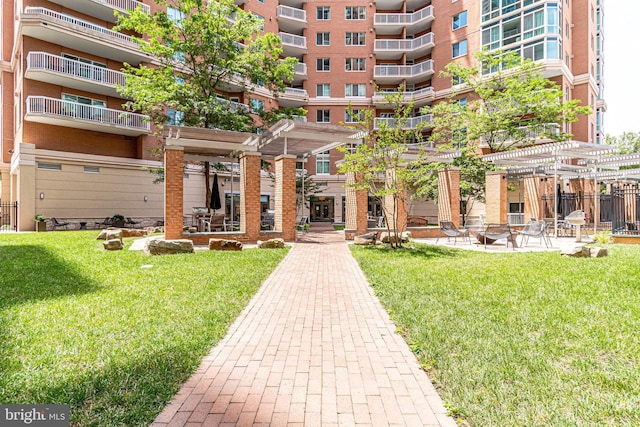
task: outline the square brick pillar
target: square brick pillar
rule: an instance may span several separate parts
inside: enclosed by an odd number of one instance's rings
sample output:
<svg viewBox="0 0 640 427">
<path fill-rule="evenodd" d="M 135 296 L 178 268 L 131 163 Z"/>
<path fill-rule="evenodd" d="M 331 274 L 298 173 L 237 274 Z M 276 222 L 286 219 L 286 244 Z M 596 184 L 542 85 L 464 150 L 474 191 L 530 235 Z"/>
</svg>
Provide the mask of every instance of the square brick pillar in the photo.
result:
<svg viewBox="0 0 640 427">
<path fill-rule="evenodd" d="M 282 155 L 275 158 L 275 230 L 282 232 L 282 238 L 286 241 L 294 241 L 296 234 L 296 159 L 295 155 Z"/>
<path fill-rule="evenodd" d="M 164 214 L 165 234 L 165 239 L 170 240 L 181 239 L 183 236 L 183 204 L 184 192 L 183 188 L 184 180 L 184 151 L 183 147 L 167 146 L 165 149 L 165 210 Z"/>
<path fill-rule="evenodd" d="M 345 222 L 345 240 L 353 240 L 356 235 L 366 234 L 367 230 L 368 208 L 368 192 L 365 190 L 356 190 L 352 185 L 356 180 L 356 174 L 352 172 L 347 172 L 346 175 L 345 201 L 346 205 L 345 212 L 346 217 Z"/>
<path fill-rule="evenodd" d="M 260 175 L 261 157 L 261 153 L 248 152 L 244 152 L 240 158 L 240 230 L 245 233 L 248 240 L 253 241 L 257 241 L 260 236 L 261 213 L 260 210 L 260 189 L 261 179 Z"/>
<path fill-rule="evenodd" d="M 592 179 L 586 179 L 582 178 L 580 179 L 571 179 L 569 182 L 569 192 L 589 196 L 583 198 L 583 211 L 585 212 L 588 223 L 592 223 L 595 215 L 594 194 L 594 183 Z M 567 188 L 565 184 L 565 189 Z"/>
<path fill-rule="evenodd" d="M 524 195 L 524 209 L 525 223 L 529 222 L 529 218 L 534 218 L 537 220 L 543 219 L 541 189 L 541 178 L 538 176 L 528 176 L 523 179 Z"/>
<path fill-rule="evenodd" d="M 399 231 L 406 231 L 407 225 L 407 193 L 405 188 L 399 188 L 399 192 L 397 196 L 396 228 Z M 391 194 L 384 196 L 384 207 L 388 219 L 392 218 L 394 210 L 394 198 Z M 393 182 L 396 180 L 396 170 L 387 170 L 385 177 L 386 177 L 387 185 L 397 185 Z"/>
<path fill-rule="evenodd" d="M 438 220 L 450 221 L 454 223 L 456 227 L 460 227 L 460 168 L 439 169 L 438 176 Z"/>
<path fill-rule="evenodd" d="M 485 223 L 494 223 L 504 224 L 508 221 L 507 217 L 508 210 L 507 185 L 508 181 L 506 172 L 488 172 L 486 175 L 486 188 L 485 192 L 486 196 L 486 216 Z"/>
</svg>

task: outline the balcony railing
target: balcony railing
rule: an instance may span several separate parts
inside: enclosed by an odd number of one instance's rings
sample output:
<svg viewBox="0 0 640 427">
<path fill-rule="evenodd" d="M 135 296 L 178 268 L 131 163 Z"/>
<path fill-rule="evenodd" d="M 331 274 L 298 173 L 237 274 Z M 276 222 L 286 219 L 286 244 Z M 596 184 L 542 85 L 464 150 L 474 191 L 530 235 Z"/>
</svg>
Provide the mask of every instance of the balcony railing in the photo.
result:
<svg viewBox="0 0 640 427">
<path fill-rule="evenodd" d="M 49 9 L 40 7 L 26 7 L 24 13 L 27 15 L 43 15 L 55 21 L 63 22 L 77 26 L 83 31 L 87 31 L 97 33 L 122 42 L 130 43 L 134 47 L 138 48 L 130 36 L 117 32 L 105 27 L 94 24 L 88 21 L 82 20 L 69 15 L 53 11 Z"/>
<path fill-rule="evenodd" d="M 420 75 L 434 72 L 433 67 L 433 60 L 429 60 L 413 65 L 400 65 L 390 64 L 376 65 L 374 69 L 374 78 L 389 77 L 395 77 L 400 78 L 411 77 L 415 77 Z"/>
<path fill-rule="evenodd" d="M 306 37 L 283 32 L 279 32 L 278 34 L 283 44 L 284 45 L 288 45 L 303 49 L 307 49 Z"/>
<path fill-rule="evenodd" d="M 218 105 L 224 106 L 226 108 L 230 111 L 234 111 L 249 112 L 249 106 L 246 104 L 241 103 L 234 101 L 227 100 L 223 98 L 217 98 L 215 102 Z"/>
<path fill-rule="evenodd" d="M 277 9 L 277 16 L 287 18 L 294 19 L 300 21 L 306 22 L 307 20 L 306 15 L 306 11 L 302 9 L 295 8 L 287 6 L 280 5 Z"/>
<path fill-rule="evenodd" d="M 307 91 L 304 89 L 296 88 L 286 87 L 284 92 L 287 94 L 301 96 L 307 96 Z"/>
<path fill-rule="evenodd" d="M 432 5 L 427 7 L 413 13 L 376 13 L 374 16 L 374 25 L 397 25 L 410 26 L 425 20 L 430 20 L 434 19 L 434 9 Z"/>
<path fill-rule="evenodd" d="M 295 65 L 295 71 L 294 71 L 296 75 L 307 75 L 307 67 L 305 63 L 301 62 L 299 62 L 299 63 Z"/>
<path fill-rule="evenodd" d="M 124 73 L 106 68 L 93 65 L 74 60 L 69 59 L 43 52 L 29 52 L 27 59 L 27 70 L 49 71 L 55 73 L 112 86 L 120 85 L 124 86 L 126 82 Z"/>
<path fill-rule="evenodd" d="M 72 119 L 97 124 L 110 125 L 141 131 L 138 133 L 146 133 L 150 132 L 150 128 L 149 117 L 145 115 L 118 110 L 89 105 L 42 96 L 29 96 L 26 101 L 27 107 L 26 114 L 34 116 L 50 116 L 68 119 Z"/>
<path fill-rule="evenodd" d="M 402 129 L 417 129 L 419 124 L 424 124 L 432 122 L 433 115 L 429 114 L 425 115 L 416 117 L 408 118 L 405 123 L 402 124 Z M 375 118 L 374 123 L 374 129 L 378 129 L 384 125 L 385 123 L 387 127 L 393 128 L 397 127 L 400 123 L 394 118 Z"/>
<path fill-rule="evenodd" d="M 418 99 L 424 99 L 431 98 L 435 97 L 435 92 L 432 86 L 428 86 L 414 91 L 408 91 L 400 92 L 400 95 L 404 98 L 404 102 L 411 101 Z M 375 93 L 373 98 L 374 102 L 381 103 L 386 103 L 386 96 L 398 94 L 397 90 L 391 90 L 387 91 L 380 91 Z"/>
<path fill-rule="evenodd" d="M 375 51 L 401 51 L 406 52 L 416 50 L 429 45 L 433 46 L 434 42 L 434 36 L 432 32 L 413 39 L 379 39 L 375 40 L 375 45 L 374 47 Z"/>
<path fill-rule="evenodd" d="M 110 6 L 116 9 L 126 11 L 132 11 L 139 7 L 146 13 L 150 13 L 150 6 L 139 1 L 135 0 L 97 0 L 98 2 L 105 3 Z"/>
<path fill-rule="evenodd" d="M 481 145 L 487 146 L 489 143 L 496 144 L 500 144 L 522 142 L 539 140 L 539 142 L 548 142 L 553 139 L 549 136 L 560 136 L 560 126 L 556 122 L 543 125 L 537 129 L 530 129 L 525 126 L 518 128 L 518 130 L 521 134 L 517 135 L 517 139 L 510 135 L 505 131 L 498 132 L 491 140 L 491 136 L 481 136 L 480 141 Z"/>
<path fill-rule="evenodd" d="M 101 20 L 115 23 L 117 19 L 113 11 L 117 11 L 123 14 L 128 14 L 138 8 L 148 15 L 150 12 L 150 6 L 141 1 L 133 0 L 50 0 L 50 2 L 55 3 L 64 7 Z"/>
</svg>

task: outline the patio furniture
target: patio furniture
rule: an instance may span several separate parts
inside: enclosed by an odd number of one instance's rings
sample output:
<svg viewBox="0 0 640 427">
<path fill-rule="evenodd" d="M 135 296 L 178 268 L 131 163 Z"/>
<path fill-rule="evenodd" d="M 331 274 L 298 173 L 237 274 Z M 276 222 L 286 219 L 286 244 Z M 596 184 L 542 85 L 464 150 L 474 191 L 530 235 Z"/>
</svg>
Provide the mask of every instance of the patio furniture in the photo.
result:
<svg viewBox="0 0 640 427">
<path fill-rule="evenodd" d="M 447 240 L 449 241 L 451 237 L 454 237 L 454 246 L 458 237 L 469 237 L 469 231 L 463 228 L 462 229 L 458 229 L 453 222 L 449 221 L 440 221 L 440 228 L 443 233 L 447 236 Z M 439 240 L 440 236 L 437 237 L 436 244 L 437 244 Z"/>
<path fill-rule="evenodd" d="M 68 222 L 59 222 L 55 217 L 51 219 L 53 227 L 53 231 L 54 230 L 58 228 L 64 228 L 66 231 L 69 224 Z"/>
<path fill-rule="evenodd" d="M 522 247 L 528 243 L 529 237 L 540 237 L 540 243 L 544 242 L 545 246 L 548 248 L 551 244 L 550 240 L 548 236 L 548 230 L 545 221 L 537 221 L 533 218 L 522 230 L 518 232 L 522 237 L 520 245 Z"/>
<path fill-rule="evenodd" d="M 225 225 L 225 216 L 221 215 L 211 214 L 208 219 L 202 219 L 202 227 L 205 231 L 210 232 L 213 230 L 216 231 L 225 231 L 226 226 Z"/>
<path fill-rule="evenodd" d="M 477 236 L 479 241 L 484 244 L 484 246 L 486 251 L 487 244 L 493 244 L 498 240 L 506 238 L 507 240 L 507 248 L 510 242 L 514 251 L 517 245 L 515 235 L 511 231 L 509 224 L 487 224 L 483 231 L 477 231 Z"/>
<path fill-rule="evenodd" d="M 99 222 L 95 222 L 95 228 L 99 228 L 101 226 L 107 227 L 111 227 L 113 224 L 113 219 L 110 217 L 106 217 L 103 221 Z"/>
<path fill-rule="evenodd" d="M 473 236 L 477 239 L 477 234 L 479 231 L 483 231 L 485 227 L 483 219 L 480 217 L 468 217 L 464 224 L 464 228 L 469 232 L 469 237 Z"/>
<path fill-rule="evenodd" d="M 586 224 L 586 215 L 584 211 L 580 210 L 575 210 L 565 217 L 563 221 L 558 221 L 559 229 L 563 230 L 565 237 L 568 232 L 570 236 L 571 235 L 576 234 L 576 238 L 581 237 L 577 235 L 583 232 L 589 239 L 590 237 L 588 233 L 587 227 L 580 228 L 580 233 L 577 232 L 578 228 Z"/>
<path fill-rule="evenodd" d="M 264 230 L 274 230 L 275 226 L 275 214 L 271 212 L 266 212 L 261 215 L 261 229 Z"/>
<path fill-rule="evenodd" d="M 303 216 L 298 220 L 296 228 L 297 230 L 298 231 L 305 232 L 307 231 L 305 226 L 309 223 L 309 219 L 308 216 Z"/>
<path fill-rule="evenodd" d="M 138 228 L 139 225 L 140 227 L 140 223 L 139 221 L 135 221 L 129 217 L 126 217 L 125 226 L 130 226 L 133 228 Z"/>
</svg>

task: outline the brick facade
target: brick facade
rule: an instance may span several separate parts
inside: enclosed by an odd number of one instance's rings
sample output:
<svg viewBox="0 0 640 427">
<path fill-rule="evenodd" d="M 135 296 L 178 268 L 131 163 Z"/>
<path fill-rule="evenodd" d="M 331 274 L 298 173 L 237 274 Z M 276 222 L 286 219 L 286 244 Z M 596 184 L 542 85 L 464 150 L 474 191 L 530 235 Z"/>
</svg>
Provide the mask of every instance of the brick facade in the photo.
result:
<svg viewBox="0 0 640 427">
<path fill-rule="evenodd" d="M 460 168 L 449 168 L 440 170 L 438 174 L 438 216 L 439 220 L 451 221 L 458 227 L 460 227 Z"/>
<path fill-rule="evenodd" d="M 165 147 L 165 154 L 165 238 L 168 240 L 183 239 L 183 182 L 184 152 L 182 147 Z"/>
<path fill-rule="evenodd" d="M 486 188 L 485 192 L 486 196 L 486 215 L 485 222 L 488 224 L 503 224 L 507 223 L 507 210 L 508 206 L 507 199 L 508 195 L 507 190 L 508 181 L 506 172 L 490 172 L 486 174 Z"/>
<path fill-rule="evenodd" d="M 533 218 L 540 221 L 543 217 L 542 206 L 542 201 L 540 191 L 540 177 L 536 176 L 528 176 L 523 179 L 524 193 L 524 212 L 525 222 L 527 222 L 529 218 Z"/>
<path fill-rule="evenodd" d="M 296 229 L 296 157 L 291 155 L 283 155 L 275 158 L 275 230 L 282 232 L 282 238 L 287 241 L 295 241 Z"/>
<path fill-rule="evenodd" d="M 346 210 L 345 233 L 345 239 L 352 240 L 357 235 L 365 234 L 367 232 L 368 206 L 368 193 L 364 190 L 356 190 L 352 185 L 357 178 L 356 174 L 349 171 L 346 175 L 346 184 L 345 189 L 346 197 Z"/>
<path fill-rule="evenodd" d="M 244 232 L 249 240 L 255 241 L 259 239 L 260 233 L 261 214 L 260 209 L 260 177 L 261 155 L 258 153 L 243 153 L 240 159 L 240 231 Z"/>
</svg>

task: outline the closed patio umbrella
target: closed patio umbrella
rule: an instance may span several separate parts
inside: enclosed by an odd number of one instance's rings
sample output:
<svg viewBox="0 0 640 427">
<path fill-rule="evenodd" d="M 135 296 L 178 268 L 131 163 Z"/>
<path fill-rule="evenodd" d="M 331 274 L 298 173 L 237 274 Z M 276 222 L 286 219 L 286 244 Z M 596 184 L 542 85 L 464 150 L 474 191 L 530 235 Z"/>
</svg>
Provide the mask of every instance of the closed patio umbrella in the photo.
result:
<svg viewBox="0 0 640 427">
<path fill-rule="evenodd" d="M 210 208 L 215 212 L 216 210 L 221 208 L 221 204 L 218 183 L 218 175 L 214 174 L 212 187 L 211 192 L 210 204 Z"/>
</svg>

